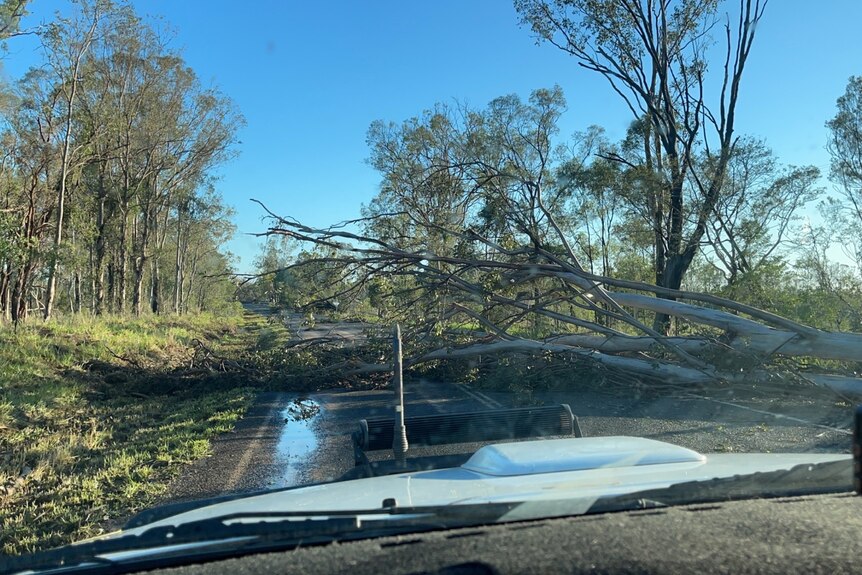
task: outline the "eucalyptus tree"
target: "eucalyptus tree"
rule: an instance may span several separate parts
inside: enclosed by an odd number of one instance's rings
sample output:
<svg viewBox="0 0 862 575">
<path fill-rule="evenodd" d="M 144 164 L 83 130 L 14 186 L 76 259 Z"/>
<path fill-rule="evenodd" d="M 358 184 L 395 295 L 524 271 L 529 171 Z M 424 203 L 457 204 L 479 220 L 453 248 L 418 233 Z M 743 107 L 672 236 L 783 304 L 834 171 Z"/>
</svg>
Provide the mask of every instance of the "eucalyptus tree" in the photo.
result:
<svg viewBox="0 0 862 575">
<path fill-rule="evenodd" d="M 772 152 L 763 141 L 745 138 L 736 146 L 727 169 L 726 193 L 715 203 L 713 219 L 709 223 L 706 234 L 709 245 L 705 254 L 708 260 L 721 271 L 728 287 L 735 285 L 744 277 L 772 267 L 788 257 L 788 251 L 800 232 L 801 210 L 823 193 L 823 189 L 818 184 L 820 170 L 813 166 L 780 166 Z"/>
<path fill-rule="evenodd" d="M 410 119 L 399 125 L 377 121 L 369 129 L 368 141 L 371 151 L 370 164 L 382 174 L 381 190 L 365 212 L 374 227 L 368 229 L 380 236 L 425 246 L 439 254 L 457 249 L 451 230 L 478 227 L 498 238 L 519 236 L 538 244 L 544 242 L 545 236 L 552 227 L 551 214 L 558 206 L 560 193 L 553 184 L 555 160 L 553 137 L 558 133 L 557 122 L 566 105 L 561 88 L 534 90 L 526 103 L 514 94 L 493 99 L 483 110 L 463 106 L 453 109 L 439 104 L 421 116 Z"/>
<path fill-rule="evenodd" d="M 11 318 L 12 308 L 12 285 L 21 251 L 18 221 L 19 204 L 16 192 L 20 185 L 13 158 L 16 141 L 13 131 L 8 126 L 0 134 L 0 148 L 2 152 L 0 159 L 0 221 L 0 317 L 7 319 Z M 6 48 L 5 41 L 11 38 L 28 32 L 19 30 L 21 18 L 27 14 L 26 10 L 29 0 L 1 0 L 0 5 L 0 51 Z M 11 118 L 14 106 L 10 106 L 10 94 L 4 89 L 0 95 L 2 102 L 2 117 Z M 20 305 L 15 307 L 20 311 Z"/>
<path fill-rule="evenodd" d="M 371 124 L 367 139 L 370 149 L 369 163 L 381 174 L 380 192 L 364 210 L 366 229 L 375 236 L 398 242 L 404 249 L 452 254 L 458 249 L 455 232 L 468 226 L 468 220 L 478 198 L 467 148 L 469 126 L 475 121 L 475 114 L 462 107 L 454 108 L 439 104 L 420 115 L 398 124 L 378 121 Z M 422 273 L 397 278 L 393 287 L 402 295 L 401 304 L 420 310 L 417 315 L 439 316 L 447 298 L 447 286 L 443 284 L 428 285 Z M 316 249 L 305 254 L 303 269 L 293 272 L 302 293 L 302 285 L 313 279 L 331 275 L 326 272 L 331 254 Z M 441 262 L 432 264 L 440 271 L 446 271 L 447 264 Z M 372 282 L 369 287 L 374 294 L 378 283 Z M 351 289 L 348 281 L 345 289 Z"/>
<path fill-rule="evenodd" d="M 398 237 L 406 245 L 425 246 L 437 251 L 452 250 L 451 237 L 446 237 L 445 230 L 452 226 L 464 227 L 472 199 L 469 195 L 464 154 L 463 127 L 460 122 L 460 112 L 439 104 L 432 109 L 399 125 L 391 122 L 375 121 L 368 130 L 367 141 L 371 151 L 368 161 L 382 176 L 379 193 L 363 211 L 373 225 L 374 233 L 383 237 Z"/>
<path fill-rule="evenodd" d="M 700 247 L 724 189 L 727 167 L 736 143 L 736 110 L 744 71 L 767 1 L 741 0 L 732 26 L 728 16 L 720 30 L 725 43 L 725 57 L 719 64 L 719 88 L 712 98 L 708 97 L 708 54 L 718 19 L 719 0 L 515 0 L 516 10 L 539 38 L 573 56 L 581 67 L 606 77 L 613 91 L 620 96 L 637 120 L 644 119 L 641 132 L 646 167 L 659 185 L 644 187 L 644 202 L 650 206 L 655 237 L 655 282 L 659 286 L 677 290 Z M 658 317 L 656 324 L 667 330 L 666 318 Z"/>
<path fill-rule="evenodd" d="M 557 184 L 568 196 L 566 210 L 558 215 L 583 257 L 590 272 L 605 276 L 612 275 L 612 266 L 620 244 L 616 239 L 618 225 L 623 215 L 624 202 L 621 188 L 624 184 L 624 175 L 616 162 L 612 162 L 600 156 L 612 148 L 600 127 L 592 126 L 586 132 L 576 134 L 572 154 L 557 169 Z"/>
<path fill-rule="evenodd" d="M 56 135 L 60 148 L 60 161 L 57 190 L 56 219 L 53 241 L 54 252 L 49 259 L 47 284 L 44 303 L 44 319 L 50 319 L 53 309 L 56 289 L 59 252 L 63 239 L 66 195 L 69 173 L 74 156 L 84 145 L 78 141 L 73 147 L 73 123 L 75 119 L 75 108 L 81 81 L 80 75 L 84 60 L 94 39 L 95 32 L 104 12 L 111 4 L 106 0 L 95 0 L 91 2 L 82 2 L 78 13 L 70 19 L 60 18 L 49 26 L 42 34 L 48 66 L 52 74 L 56 92 L 54 104 L 61 106 L 60 116 L 62 123 Z"/>
<path fill-rule="evenodd" d="M 471 159 L 477 173 L 475 180 L 481 184 L 483 208 L 482 216 L 487 224 L 524 239 L 536 247 L 552 242 L 566 242 L 553 215 L 561 209 L 564 191 L 554 185 L 555 150 L 554 139 L 558 133 L 557 122 L 566 108 L 566 102 L 561 89 L 557 86 L 550 89 L 539 89 L 532 92 L 526 103 L 514 94 L 493 99 L 483 112 L 471 138 L 477 144 L 471 147 Z"/>
<path fill-rule="evenodd" d="M 230 100 L 214 89 L 202 88 L 194 72 L 177 56 L 163 56 L 159 61 L 155 72 L 160 81 L 154 91 L 144 138 L 146 142 L 149 173 L 144 184 L 137 189 L 137 199 L 139 210 L 133 247 L 135 281 L 133 295 L 134 313 L 141 314 L 143 277 L 146 264 L 151 260 L 151 252 L 163 250 L 168 232 L 168 217 L 177 202 L 186 202 L 186 196 L 205 183 L 205 177 L 211 169 L 232 156 L 236 133 L 243 121 Z M 157 258 L 153 258 L 151 303 L 153 311 L 157 313 L 161 297 L 161 273 Z"/>
<path fill-rule="evenodd" d="M 15 86 L 14 103 L 7 119 L 7 131 L 4 138 L 10 152 L 10 171 L 15 173 L 7 179 L 6 212 L 17 224 L 9 242 L 15 248 L 8 254 L 4 274 L 10 292 L 7 299 L 9 318 L 16 322 L 26 319 L 32 305 L 30 300 L 42 270 L 49 244 L 47 237 L 51 228 L 56 204 L 57 176 L 59 172 L 58 133 L 62 128 L 62 109 L 53 79 L 47 70 L 33 67 Z"/>
<path fill-rule="evenodd" d="M 29 32 L 20 30 L 20 21 L 27 13 L 26 7 L 31 0 L 2 0 L 0 3 L 0 43 L 12 37 L 27 33 Z"/>
<path fill-rule="evenodd" d="M 292 306 L 306 302 L 297 300 L 297 294 L 288 292 L 295 284 L 290 269 L 295 260 L 299 259 L 294 252 L 295 244 L 286 237 L 267 237 L 254 261 L 254 265 L 258 276 L 256 283 L 261 286 L 265 286 L 260 295 L 265 297 L 270 303 L 278 305 Z"/>
<path fill-rule="evenodd" d="M 536 253 L 550 242 L 558 245 L 566 241 L 551 214 L 563 204 L 561 192 L 554 184 L 555 157 L 553 139 L 557 132 L 557 122 L 566 105 L 562 90 L 555 88 L 535 90 L 526 102 L 514 94 L 497 98 L 483 108 L 437 106 L 422 116 L 408 120 L 400 125 L 375 122 L 369 132 L 370 162 L 382 175 L 381 191 L 365 212 L 367 232 L 382 239 L 399 242 L 405 249 L 460 256 L 503 255 L 464 239 L 463 232 L 472 230 L 496 243 L 515 246 L 523 242 L 532 245 Z M 450 303 L 448 282 L 425 281 L 427 277 L 420 269 L 402 276 L 392 290 L 403 295 L 401 304 L 406 308 L 423 308 L 422 316 L 444 321 Z M 438 260 L 427 264 L 438 273 L 458 273 L 444 261 Z"/>
<path fill-rule="evenodd" d="M 837 110 L 835 116 L 826 123 L 828 130 L 827 148 L 831 157 L 830 177 L 838 193 L 838 197 L 828 202 L 825 210 L 834 226 L 839 240 L 847 256 L 853 260 L 857 269 L 857 274 L 862 274 L 862 76 L 854 76 L 849 79 L 844 93 L 837 99 Z"/>
<path fill-rule="evenodd" d="M 199 293 L 203 286 L 212 286 L 214 281 L 224 281 L 229 274 L 230 259 L 218 250 L 234 233 L 235 227 L 231 220 L 235 211 L 225 205 L 213 186 L 209 185 L 202 188 L 202 192 L 182 195 L 177 202 L 173 215 L 174 231 L 169 239 L 174 242 L 172 257 L 174 266 L 172 307 L 175 314 L 179 314 L 189 312 L 194 293 Z M 167 262 L 170 250 L 162 250 L 162 258 Z M 153 288 L 153 297 L 158 294 Z"/>
<path fill-rule="evenodd" d="M 139 121 L 141 104 L 147 93 L 147 80 L 142 73 L 143 62 L 156 56 L 163 48 L 163 42 L 144 25 L 127 4 L 113 10 L 103 18 L 97 31 L 97 41 L 91 49 L 91 57 L 84 62 L 84 85 L 79 104 L 81 139 L 89 141 L 89 159 L 82 171 L 89 204 L 86 208 L 93 217 L 94 236 L 91 243 L 90 267 L 93 314 L 101 314 L 109 310 L 122 311 L 125 298 L 125 254 L 127 247 L 126 231 L 131 197 L 129 189 L 132 178 L 128 167 L 132 157 L 140 151 L 133 147 L 133 134 Z M 106 272 L 109 280 L 106 285 Z"/>
</svg>

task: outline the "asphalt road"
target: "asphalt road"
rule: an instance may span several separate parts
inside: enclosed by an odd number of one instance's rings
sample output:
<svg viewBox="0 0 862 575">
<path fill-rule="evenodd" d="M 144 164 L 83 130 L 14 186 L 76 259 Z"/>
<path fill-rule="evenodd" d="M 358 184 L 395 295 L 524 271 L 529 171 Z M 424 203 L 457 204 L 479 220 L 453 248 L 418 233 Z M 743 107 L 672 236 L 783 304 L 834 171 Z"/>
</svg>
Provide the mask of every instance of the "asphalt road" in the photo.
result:
<svg viewBox="0 0 862 575">
<path fill-rule="evenodd" d="M 702 392 L 682 397 L 653 397 L 621 394 L 618 390 L 570 390 L 535 394 L 530 402 L 547 405 L 565 403 L 570 405 L 585 436 L 633 435 L 674 443 L 703 453 L 718 452 L 850 452 L 852 409 L 830 394 L 815 392 L 806 397 L 796 393 L 770 397 L 753 394 L 730 396 L 724 391 L 706 395 Z M 392 413 L 393 393 L 387 389 L 372 391 L 337 391 L 311 396 L 321 407 L 321 414 L 313 426 L 318 438 L 317 448 L 309 454 L 308 479 L 316 482 L 337 478 L 352 466 L 352 449 L 349 434 L 356 429 L 361 418 Z M 423 381 L 405 383 L 405 414 L 449 413 L 525 405 L 522 396 L 510 393 L 480 391 L 465 385 Z M 446 448 L 413 449 L 413 455 L 429 455 L 446 452 Z M 465 445 L 458 446 L 466 452 L 478 446 Z M 387 454 L 377 454 L 377 459 L 391 457 Z"/>
<path fill-rule="evenodd" d="M 569 403 L 586 436 L 632 435 L 671 442 L 702 452 L 850 452 L 852 407 L 829 392 L 814 390 L 783 392 L 713 390 L 666 397 L 599 388 L 536 393 L 529 401 L 533 404 Z M 350 436 L 362 418 L 392 413 L 393 391 L 383 390 L 341 390 L 318 393 L 305 397 L 284 393 L 264 393 L 234 431 L 215 440 L 212 456 L 190 466 L 169 489 L 169 502 L 337 479 L 353 467 L 353 451 Z M 462 412 L 525 405 L 525 398 L 518 394 L 484 391 L 461 384 L 409 380 L 404 384 L 407 415 Z M 349 337 L 354 324 L 317 324 L 313 330 L 297 329 L 298 337 L 317 337 L 335 333 Z M 427 455 L 445 452 L 447 448 L 427 448 L 410 452 L 414 455 Z M 460 445 L 464 453 L 478 446 Z M 390 457 L 385 453 L 377 453 L 376 458 Z"/>
<path fill-rule="evenodd" d="M 612 390 L 574 390 L 534 394 L 533 402 L 545 404 L 568 403 L 578 418 L 584 436 L 633 435 L 671 442 L 702 452 L 849 452 L 852 408 L 828 393 L 768 395 L 729 396 L 728 392 L 672 397 L 627 396 Z M 350 436 L 362 418 L 391 414 L 394 398 L 391 389 L 330 391 L 301 397 L 291 394 L 268 393 L 262 395 L 234 431 L 215 440 L 212 456 L 191 465 L 171 487 L 169 501 L 176 501 L 233 493 L 247 492 L 336 479 L 353 467 L 353 450 Z M 408 380 L 404 389 L 407 415 L 462 412 L 524 405 L 523 397 L 516 394 L 482 391 L 460 384 Z M 459 446 L 411 449 L 411 456 L 474 451 L 479 445 L 463 444 Z M 307 417 L 297 417 L 297 406 L 307 407 Z M 384 459 L 392 456 L 378 451 L 371 459 Z"/>
<path fill-rule="evenodd" d="M 285 474 L 286 465 L 279 456 L 277 449 L 281 436 L 287 426 L 284 414 L 294 397 L 290 394 L 274 393 L 264 393 L 259 396 L 244 418 L 238 422 L 233 431 L 222 435 L 213 441 L 213 447 L 211 455 L 188 466 L 170 486 L 164 502 L 169 503 L 235 493 L 252 492 L 270 488 L 275 485 L 277 477 Z"/>
</svg>

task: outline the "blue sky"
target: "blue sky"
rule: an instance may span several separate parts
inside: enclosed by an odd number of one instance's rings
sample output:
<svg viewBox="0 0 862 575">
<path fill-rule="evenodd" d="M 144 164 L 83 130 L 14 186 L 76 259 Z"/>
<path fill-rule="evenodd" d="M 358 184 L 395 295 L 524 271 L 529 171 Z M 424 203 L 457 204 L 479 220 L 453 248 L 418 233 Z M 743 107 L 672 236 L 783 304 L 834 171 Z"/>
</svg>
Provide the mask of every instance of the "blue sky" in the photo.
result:
<svg viewBox="0 0 862 575">
<path fill-rule="evenodd" d="M 259 241 L 245 234 L 263 231 L 262 210 L 248 199 L 259 198 L 275 212 L 320 226 L 359 216 L 360 207 L 376 193 L 378 176 L 367 164 L 366 129 L 376 119 L 402 121 L 441 101 L 459 100 L 479 107 L 498 96 L 515 92 L 525 98 L 533 89 L 560 84 L 570 105 L 561 123 L 561 137 L 595 124 L 604 126 L 611 138 L 621 137 L 632 117 L 602 78 L 578 68 L 572 58 L 547 45 L 536 45 L 529 31 L 521 27 L 509 0 L 437 0 L 423 3 L 401 0 L 322 2 L 296 1 L 134 0 L 137 12 L 161 18 L 175 30 L 174 44 L 206 84 L 215 85 L 234 100 L 248 122 L 240 134 L 240 156 L 220 170 L 219 190 L 237 212 L 238 235 L 228 248 L 242 258 L 238 271 L 250 271 Z M 814 164 L 828 171 L 824 122 L 834 115 L 836 98 L 843 92 L 849 76 L 862 74 L 862 53 L 857 34 L 862 15 L 862 3 L 857 0 L 771 0 L 759 31 L 743 82 L 737 120 L 738 132 L 764 137 L 785 164 Z M 4 66 L 7 77 L 16 78 L 36 60 L 31 39 L 12 39 Z M 67 4 L 59 0 L 32 0 L 30 23 L 51 19 L 54 10 Z"/>
</svg>

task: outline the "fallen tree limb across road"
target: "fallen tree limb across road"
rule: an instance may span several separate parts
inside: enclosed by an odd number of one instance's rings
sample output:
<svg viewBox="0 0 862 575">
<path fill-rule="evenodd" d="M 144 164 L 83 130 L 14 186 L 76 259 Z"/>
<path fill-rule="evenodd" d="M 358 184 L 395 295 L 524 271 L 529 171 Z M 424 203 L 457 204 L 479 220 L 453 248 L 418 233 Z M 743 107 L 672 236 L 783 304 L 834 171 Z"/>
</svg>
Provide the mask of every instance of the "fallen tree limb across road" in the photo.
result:
<svg viewBox="0 0 862 575">
<path fill-rule="evenodd" d="M 644 283 L 599 276 L 586 272 L 570 249 L 537 241 L 509 249 L 472 230 L 444 229 L 456 247 L 440 253 L 427 249 L 407 249 L 399 246 L 400 237 L 392 240 L 347 230 L 358 226 L 372 227 L 373 219 L 325 229 L 314 228 L 271 214 L 273 224 L 266 234 L 287 236 L 317 248 L 324 256 L 304 259 L 288 268 L 298 275 L 309 267 L 339 270 L 337 292 L 322 299 L 345 301 L 366 298 L 370 285 L 391 285 L 385 296 L 377 296 L 387 311 L 385 320 L 405 325 L 405 368 L 436 361 L 519 354 L 566 356 L 628 375 L 633 383 L 655 385 L 721 382 L 738 385 L 783 381 L 827 387 L 843 394 L 862 396 L 862 382 L 848 366 L 862 361 L 862 334 L 830 332 L 803 325 L 770 312 L 710 294 L 671 290 Z M 390 369 L 388 362 L 349 362 L 337 366 L 347 373 L 368 373 Z M 669 334 L 654 331 L 659 316 L 674 318 Z M 796 369 L 796 358 L 807 361 L 806 370 Z M 472 329 L 449 329 L 468 323 Z"/>
</svg>

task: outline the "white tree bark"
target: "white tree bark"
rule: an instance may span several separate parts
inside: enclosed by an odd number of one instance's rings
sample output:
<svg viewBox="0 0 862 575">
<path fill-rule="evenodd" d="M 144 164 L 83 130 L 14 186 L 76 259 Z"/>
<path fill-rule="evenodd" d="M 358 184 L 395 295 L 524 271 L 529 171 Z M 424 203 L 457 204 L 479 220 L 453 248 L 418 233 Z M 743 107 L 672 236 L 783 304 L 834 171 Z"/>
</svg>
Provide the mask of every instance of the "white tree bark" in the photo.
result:
<svg viewBox="0 0 862 575">
<path fill-rule="evenodd" d="M 786 330 L 775 329 L 724 311 L 697 306 L 677 301 L 668 300 L 636 294 L 622 293 L 609 293 L 620 305 L 662 313 L 720 329 L 731 335 L 728 345 L 736 350 L 762 354 L 776 353 L 788 356 L 801 356 L 850 361 L 862 361 L 862 334 L 844 332 L 840 333 L 815 330 L 807 331 L 805 335 Z M 643 351 L 633 349 L 624 351 Z"/>
</svg>

